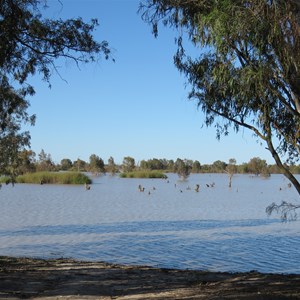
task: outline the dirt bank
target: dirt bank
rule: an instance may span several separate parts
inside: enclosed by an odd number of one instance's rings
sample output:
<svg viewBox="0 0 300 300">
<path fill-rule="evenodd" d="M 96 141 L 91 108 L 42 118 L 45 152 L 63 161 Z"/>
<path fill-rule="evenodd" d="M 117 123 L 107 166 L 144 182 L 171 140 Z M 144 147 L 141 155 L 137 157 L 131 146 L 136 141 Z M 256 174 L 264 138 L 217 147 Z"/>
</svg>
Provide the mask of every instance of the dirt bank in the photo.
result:
<svg viewBox="0 0 300 300">
<path fill-rule="evenodd" d="M 254 272 L 246 273 L 219 273 L 200 271 L 187 271 L 151 268 L 147 267 L 124 266 L 95 262 L 84 262 L 68 259 L 46 260 L 23 258 L 0 257 L 0 299 L 105 299 L 254 299 L 300 299 L 300 275 L 289 275 L 263 274 Z"/>
</svg>

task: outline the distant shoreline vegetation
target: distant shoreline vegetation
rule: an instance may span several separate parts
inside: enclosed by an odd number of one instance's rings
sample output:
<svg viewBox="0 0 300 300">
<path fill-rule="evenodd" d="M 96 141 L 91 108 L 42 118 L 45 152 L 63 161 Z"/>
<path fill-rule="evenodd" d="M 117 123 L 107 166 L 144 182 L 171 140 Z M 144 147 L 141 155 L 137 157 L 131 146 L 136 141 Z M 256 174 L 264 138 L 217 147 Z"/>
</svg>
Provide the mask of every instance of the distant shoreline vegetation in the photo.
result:
<svg viewBox="0 0 300 300">
<path fill-rule="evenodd" d="M 104 174 L 109 173 L 113 175 L 131 172 L 137 172 L 142 171 L 146 172 L 153 171 L 161 172 L 162 174 L 171 173 L 176 173 L 180 175 L 190 173 L 230 173 L 263 175 L 274 174 L 280 174 L 282 173 L 278 166 L 267 164 L 266 160 L 261 159 L 258 157 L 253 157 L 247 162 L 241 164 L 237 164 L 236 159 L 232 158 L 228 160 L 228 162 L 217 160 L 211 164 L 202 164 L 197 160 L 183 159 L 177 158 L 176 160 L 170 159 L 162 159 L 154 158 L 146 160 L 142 160 L 137 163 L 133 157 L 126 156 L 121 163 L 116 164 L 113 157 L 110 157 L 106 164 L 103 159 L 95 154 L 90 155 L 88 162 L 78 158 L 75 162 L 68 158 L 64 158 L 58 163 L 54 163 L 50 155 L 43 150 L 37 155 L 31 150 L 25 150 L 19 153 L 18 162 L 18 166 L 12 168 L 14 174 L 22 174 L 38 172 L 55 172 L 59 171 L 74 172 L 89 172 L 93 174 Z M 300 165 L 294 165 L 286 166 L 292 174 L 300 174 Z M 121 175 L 124 178 L 129 177 L 133 177 L 131 173 L 126 176 Z M 6 174 L 13 173 L 9 169 Z M 144 175 L 148 179 L 149 177 Z"/>
<path fill-rule="evenodd" d="M 120 173 L 120 175 L 118 175 L 122 178 L 159 178 L 166 179 L 167 177 L 164 173 L 159 171 L 152 170 L 150 171 L 136 171 Z"/>
<path fill-rule="evenodd" d="M 266 161 L 256 157 L 251 158 L 249 162 L 239 165 L 233 157 L 227 163 L 219 159 L 211 164 L 202 164 L 197 160 L 182 159 L 178 158 L 176 160 L 160 159 L 155 158 L 147 160 L 142 160 L 137 163 L 133 157 L 125 156 L 121 164 L 115 164 L 113 157 L 109 158 L 107 163 L 105 164 L 103 159 L 95 154 L 90 155 L 89 162 L 79 159 L 72 161 L 67 158 L 62 159 L 59 165 L 53 162 L 51 155 L 42 150 L 37 159 L 35 153 L 31 150 L 25 150 L 19 153 L 18 165 L 13 167 L 4 174 L 0 174 L 0 186 L 12 182 L 21 183 L 48 184 L 90 184 L 92 179 L 82 174 L 89 173 L 92 175 L 109 174 L 113 176 L 118 176 L 121 178 L 142 178 L 149 179 L 160 178 L 162 179 L 167 178 L 167 173 L 175 173 L 182 179 L 187 178 L 190 174 L 219 173 L 226 173 L 229 177 L 229 186 L 234 174 L 253 174 L 267 179 L 272 174 L 278 174 L 282 173 L 276 165 L 268 165 Z M 296 165 L 286 166 L 292 174 L 300 174 L 300 165 Z M 21 174 L 16 179 L 15 174 Z"/>
<path fill-rule="evenodd" d="M 79 172 L 34 172 L 32 173 L 28 173 L 21 175 L 17 176 L 15 180 L 16 183 L 21 183 L 42 184 L 68 184 L 73 185 L 88 184 L 92 183 L 91 179 L 86 175 Z M 1 177 L 0 180 L 1 183 L 9 183 L 10 179 L 7 177 Z"/>
</svg>

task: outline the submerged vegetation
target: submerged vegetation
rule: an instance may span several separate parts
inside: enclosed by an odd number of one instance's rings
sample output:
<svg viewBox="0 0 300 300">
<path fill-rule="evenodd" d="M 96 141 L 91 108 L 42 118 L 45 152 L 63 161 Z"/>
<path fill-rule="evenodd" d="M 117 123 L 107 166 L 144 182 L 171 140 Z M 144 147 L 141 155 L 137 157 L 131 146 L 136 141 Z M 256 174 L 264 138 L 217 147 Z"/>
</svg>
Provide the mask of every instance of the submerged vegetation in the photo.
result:
<svg viewBox="0 0 300 300">
<path fill-rule="evenodd" d="M 165 179 L 168 177 L 162 172 L 153 170 L 149 171 L 145 170 L 146 171 L 139 171 L 125 172 L 120 174 L 120 177 L 123 178 L 161 178 Z"/>
<path fill-rule="evenodd" d="M 21 183 L 44 184 L 75 184 L 73 185 L 80 184 L 89 184 L 91 183 L 91 179 L 87 176 L 81 173 L 77 172 L 36 172 L 32 173 L 28 173 L 21 175 L 16 178 L 16 183 Z M 3 183 L 8 183 L 8 178 L 2 176 L 1 181 Z"/>
</svg>

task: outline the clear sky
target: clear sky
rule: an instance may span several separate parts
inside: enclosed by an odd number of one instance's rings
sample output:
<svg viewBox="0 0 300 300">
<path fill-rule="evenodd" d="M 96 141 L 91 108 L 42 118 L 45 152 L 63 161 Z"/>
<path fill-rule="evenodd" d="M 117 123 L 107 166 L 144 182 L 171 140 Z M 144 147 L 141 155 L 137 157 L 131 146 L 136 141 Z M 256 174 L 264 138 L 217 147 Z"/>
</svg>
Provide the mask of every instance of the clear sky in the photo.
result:
<svg viewBox="0 0 300 300">
<path fill-rule="evenodd" d="M 157 39 L 151 34 L 151 28 L 141 20 L 141 16 L 137 14 L 139 0 L 61 0 L 63 7 L 58 0 L 48 0 L 49 9 L 46 11 L 49 17 L 66 19 L 80 16 L 86 21 L 96 17 L 100 24 L 95 33 L 95 37 L 98 41 L 107 40 L 112 48 L 115 62 L 102 60 L 98 63 L 81 66 L 79 70 L 73 62 L 57 61 L 62 79 L 54 73 L 51 80 L 52 89 L 38 77 L 33 78 L 31 82 L 36 88 L 36 95 L 30 99 L 30 112 L 37 115 L 36 125 L 30 128 L 32 138 L 31 147 L 37 154 L 43 149 L 52 156 L 53 160 L 58 163 L 64 158 L 88 160 L 91 154 L 96 154 L 106 162 L 111 155 L 120 164 L 125 156 L 132 156 L 137 162 L 143 159 L 159 158 L 199 160 L 201 164 L 212 163 L 218 159 L 227 162 L 231 158 L 235 158 L 238 164 L 249 161 L 253 157 L 257 156 L 273 164 L 273 160 L 264 146 L 259 144 L 249 131 L 245 130 L 237 134 L 232 131 L 229 136 L 217 140 L 214 128 L 203 126 L 204 115 L 198 110 L 195 102 L 187 100 L 188 90 L 185 86 L 186 80 L 173 65 L 173 55 L 176 49 L 174 42 L 174 32 L 167 28 L 162 28 Z"/>
</svg>

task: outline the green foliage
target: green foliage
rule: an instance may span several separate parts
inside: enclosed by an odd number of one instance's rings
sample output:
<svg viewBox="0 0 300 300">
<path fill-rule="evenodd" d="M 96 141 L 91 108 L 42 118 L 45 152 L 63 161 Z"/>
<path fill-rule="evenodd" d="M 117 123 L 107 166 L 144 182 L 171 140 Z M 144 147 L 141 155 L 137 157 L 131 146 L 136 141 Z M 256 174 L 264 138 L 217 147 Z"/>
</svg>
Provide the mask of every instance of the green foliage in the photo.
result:
<svg viewBox="0 0 300 300">
<path fill-rule="evenodd" d="M 77 64 L 96 61 L 102 53 L 105 58 L 109 58 L 110 52 L 106 41 L 100 42 L 95 41 L 92 35 L 98 24 L 97 20 L 92 20 L 87 24 L 80 18 L 65 20 L 54 20 L 43 17 L 42 12 L 45 2 L 40 0 L 0 0 L 0 30 L 1 34 L 0 45 L 0 159 L 0 175 L 6 174 L 15 177 L 17 168 L 19 163 L 18 154 L 30 146 L 30 135 L 28 131 L 22 132 L 23 124 L 34 125 L 35 121 L 35 116 L 28 113 L 29 102 L 28 98 L 35 93 L 34 87 L 29 84 L 28 78 L 37 74 L 50 85 L 50 79 L 52 72 L 58 72 L 55 62 L 59 59 L 71 60 Z"/>
<path fill-rule="evenodd" d="M 225 162 L 218 160 L 214 162 L 212 166 L 213 170 L 218 173 L 219 172 L 224 172 L 226 168 L 227 164 Z"/>
<path fill-rule="evenodd" d="M 174 162 L 173 160 L 161 159 L 154 158 L 152 159 L 146 160 L 142 160 L 140 163 L 140 168 L 146 170 L 162 170 L 171 171 L 171 173 L 174 169 Z"/>
<path fill-rule="evenodd" d="M 230 161 L 229 162 L 228 164 L 225 168 L 225 172 L 228 174 L 229 178 L 229 183 L 228 185 L 231 189 L 232 185 L 232 179 L 233 175 L 237 172 L 236 161 L 236 159 L 232 158 L 228 160 Z"/>
<path fill-rule="evenodd" d="M 129 156 L 125 157 L 124 157 L 122 166 L 123 172 L 132 172 L 135 168 L 135 159 Z"/>
<path fill-rule="evenodd" d="M 196 100 L 205 117 L 205 124 L 209 126 L 214 125 L 217 132 L 217 138 L 228 134 L 231 126 L 236 132 L 242 127 L 249 129 L 266 144 L 276 163 L 283 173 L 293 184 L 300 195 L 300 184 L 281 160 L 287 157 L 289 163 L 297 161 L 300 157 L 300 40 L 299 36 L 300 28 L 300 2 L 292 0 L 285 1 L 279 0 L 270 1 L 262 0 L 199 0 L 195 1 L 175 0 L 149 0 L 142 2 L 140 10 L 145 21 L 152 25 L 154 34 L 158 35 L 158 26 L 161 22 L 166 26 L 178 29 L 177 44 L 178 48 L 174 58 L 175 65 L 186 77 L 191 88 L 189 97 Z M 185 44 L 188 40 L 194 45 L 196 50 L 189 53 L 189 48 Z"/>
<path fill-rule="evenodd" d="M 269 173 L 265 170 L 267 170 L 267 165 L 266 161 L 259 158 L 259 157 L 255 157 L 251 159 L 248 164 L 248 168 L 249 172 L 250 172 L 258 176 L 260 174 L 265 174 Z"/>
<path fill-rule="evenodd" d="M 191 162 L 187 160 L 183 160 L 178 158 L 177 159 L 175 163 L 174 169 L 175 171 L 178 175 L 180 177 L 183 179 L 186 179 L 190 175 L 192 167 Z"/>
<path fill-rule="evenodd" d="M 51 154 L 48 154 L 42 149 L 40 153 L 38 154 L 38 158 L 39 158 L 36 165 L 36 168 L 38 172 L 47 171 L 54 171 L 55 167 L 55 165 L 52 159 Z"/>
<path fill-rule="evenodd" d="M 114 174 L 118 172 L 118 168 L 114 161 L 114 158 L 111 156 L 108 160 L 108 164 L 107 168 L 109 173 L 110 171 L 111 175 L 116 175 Z"/>
<path fill-rule="evenodd" d="M 67 158 L 65 158 L 61 160 L 60 165 L 61 170 L 67 171 L 71 169 L 73 165 L 72 161 L 69 159 Z"/>
<path fill-rule="evenodd" d="M 22 174 L 26 173 L 35 172 L 36 170 L 36 166 L 35 153 L 31 150 L 24 150 L 20 152 L 19 151 L 18 160 L 18 166 L 16 170 L 16 174 Z"/>
<path fill-rule="evenodd" d="M 89 159 L 90 160 L 89 167 L 89 171 L 93 173 L 105 173 L 104 163 L 103 159 L 98 156 L 94 154 L 92 154 Z"/>
<path fill-rule="evenodd" d="M 192 164 L 192 172 L 195 173 L 200 173 L 201 169 L 201 165 L 199 161 L 197 160 L 195 160 Z"/>
<path fill-rule="evenodd" d="M 17 183 L 21 183 L 44 184 L 71 184 L 75 185 L 80 184 L 86 184 L 84 183 L 90 184 L 91 182 L 90 178 L 85 175 L 81 173 L 73 172 L 37 172 L 33 173 L 28 173 L 17 177 L 16 180 Z M 6 184 L 7 178 L 2 178 L 1 182 Z"/>
<path fill-rule="evenodd" d="M 12 179 L 10 176 L 0 176 L 0 189 L 2 186 L 2 184 L 6 184 L 7 185 L 11 183 L 15 184 L 13 183 L 15 183 L 15 177 L 13 181 L 12 183 Z"/>
<path fill-rule="evenodd" d="M 140 163 L 141 168 L 145 169 L 156 170 L 161 170 L 166 169 L 167 165 L 166 166 L 166 161 L 154 158 L 146 161 L 141 161 L 141 165 Z"/>
<path fill-rule="evenodd" d="M 226 166 L 225 170 L 228 174 L 232 175 L 236 173 L 237 171 L 236 160 L 232 158 L 233 159 L 229 159 L 229 163 Z"/>
<path fill-rule="evenodd" d="M 153 171 L 138 171 L 122 173 L 120 175 L 121 178 L 161 178 L 166 179 L 167 177 L 165 174 L 159 171 L 155 171 L 151 170 Z"/>
<path fill-rule="evenodd" d="M 75 162 L 74 160 L 73 166 L 73 170 L 79 172 L 83 172 L 87 171 L 88 164 L 85 161 L 78 158 Z"/>
</svg>

